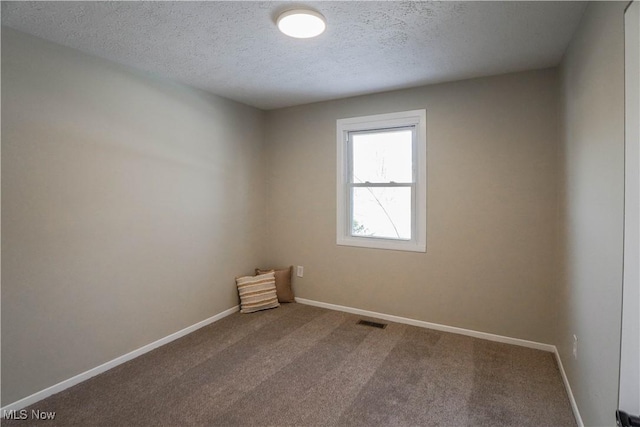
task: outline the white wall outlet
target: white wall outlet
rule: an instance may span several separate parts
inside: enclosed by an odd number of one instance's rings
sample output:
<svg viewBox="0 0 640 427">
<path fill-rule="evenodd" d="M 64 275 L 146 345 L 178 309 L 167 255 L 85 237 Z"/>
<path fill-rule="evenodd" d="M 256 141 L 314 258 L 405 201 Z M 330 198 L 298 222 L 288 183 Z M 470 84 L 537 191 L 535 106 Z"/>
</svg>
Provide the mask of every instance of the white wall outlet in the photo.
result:
<svg viewBox="0 0 640 427">
<path fill-rule="evenodd" d="M 297 266 L 297 274 L 296 272 L 297 277 L 303 277 L 304 271 L 304 267 L 302 266 Z"/>
<path fill-rule="evenodd" d="M 578 339 L 576 335 L 574 333 L 573 338 L 573 351 L 572 349 L 573 358 L 577 360 L 578 352 Z"/>
</svg>

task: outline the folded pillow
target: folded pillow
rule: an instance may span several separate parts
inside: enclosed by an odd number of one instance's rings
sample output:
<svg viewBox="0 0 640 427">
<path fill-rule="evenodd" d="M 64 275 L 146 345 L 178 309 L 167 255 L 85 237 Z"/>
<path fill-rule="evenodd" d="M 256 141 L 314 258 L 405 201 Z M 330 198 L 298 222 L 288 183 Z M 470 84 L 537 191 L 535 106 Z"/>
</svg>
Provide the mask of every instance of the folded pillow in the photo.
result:
<svg viewBox="0 0 640 427">
<path fill-rule="evenodd" d="M 241 313 L 249 313 L 277 307 L 280 305 L 277 298 L 275 283 L 275 275 L 273 271 L 265 274 L 261 274 L 254 276 L 248 276 L 236 278 L 236 282 L 241 302 Z"/>
<path fill-rule="evenodd" d="M 293 265 L 288 268 L 280 269 L 255 269 L 255 274 L 263 274 L 269 272 L 275 272 L 275 282 L 277 297 L 279 302 L 295 302 L 294 294 L 292 290 L 291 284 L 291 280 L 293 269 Z"/>
</svg>

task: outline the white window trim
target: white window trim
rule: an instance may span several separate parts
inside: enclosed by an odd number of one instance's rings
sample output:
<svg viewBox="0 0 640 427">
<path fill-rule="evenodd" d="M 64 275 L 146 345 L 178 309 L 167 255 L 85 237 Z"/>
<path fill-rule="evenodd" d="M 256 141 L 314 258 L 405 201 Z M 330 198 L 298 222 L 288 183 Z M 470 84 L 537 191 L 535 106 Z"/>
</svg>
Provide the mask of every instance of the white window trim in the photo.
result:
<svg viewBox="0 0 640 427">
<path fill-rule="evenodd" d="M 427 224 L 427 156 L 426 133 L 426 109 L 342 119 L 337 120 L 337 221 L 336 236 L 338 245 L 394 250 L 421 252 L 426 252 Z M 412 240 L 406 241 L 391 239 L 352 236 L 349 227 L 349 195 L 347 190 L 348 174 L 348 132 L 381 129 L 402 126 L 415 126 L 417 151 L 415 166 L 416 167 L 415 228 L 412 232 Z"/>
</svg>

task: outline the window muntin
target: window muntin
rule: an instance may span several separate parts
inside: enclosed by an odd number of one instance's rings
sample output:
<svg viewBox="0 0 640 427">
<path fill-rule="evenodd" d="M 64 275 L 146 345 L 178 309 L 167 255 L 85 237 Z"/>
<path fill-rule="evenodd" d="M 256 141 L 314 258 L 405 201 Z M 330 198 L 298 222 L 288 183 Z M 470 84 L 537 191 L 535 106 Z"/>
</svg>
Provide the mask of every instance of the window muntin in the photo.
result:
<svg viewBox="0 0 640 427">
<path fill-rule="evenodd" d="M 343 245 L 426 252 L 426 110 L 416 110 L 406 112 L 337 120 L 338 146 L 338 215 L 337 244 Z"/>
</svg>

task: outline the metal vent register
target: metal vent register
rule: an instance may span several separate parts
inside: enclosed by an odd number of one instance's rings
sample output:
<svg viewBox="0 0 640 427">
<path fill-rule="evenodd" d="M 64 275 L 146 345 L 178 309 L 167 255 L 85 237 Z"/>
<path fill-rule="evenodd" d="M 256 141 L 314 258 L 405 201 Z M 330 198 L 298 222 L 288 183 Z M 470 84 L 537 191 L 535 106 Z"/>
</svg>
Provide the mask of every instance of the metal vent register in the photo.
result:
<svg viewBox="0 0 640 427">
<path fill-rule="evenodd" d="M 387 327 L 387 324 L 370 321 L 364 320 L 363 321 L 362 319 L 358 321 L 357 324 L 376 328 L 383 329 Z"/>
</svg>

